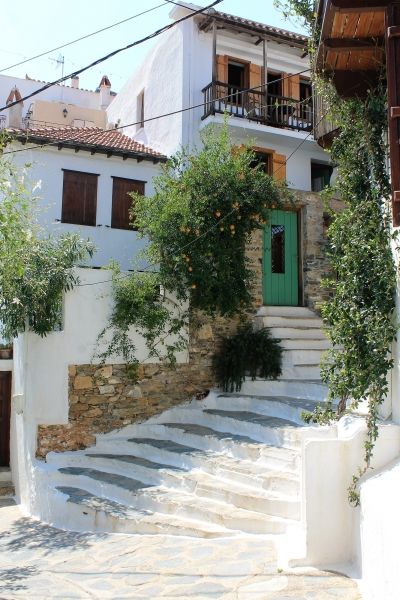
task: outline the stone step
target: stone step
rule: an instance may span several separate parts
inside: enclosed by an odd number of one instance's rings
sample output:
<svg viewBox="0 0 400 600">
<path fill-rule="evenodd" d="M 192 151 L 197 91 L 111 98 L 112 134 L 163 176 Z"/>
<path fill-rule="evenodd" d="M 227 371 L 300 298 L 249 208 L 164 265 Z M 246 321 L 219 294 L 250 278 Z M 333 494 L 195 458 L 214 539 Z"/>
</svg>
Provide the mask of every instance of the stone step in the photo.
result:
<svg viewBox="0 0 400 600">
<path fill-rule="evenodd" d="M 3 482 L 8 482 L 12 481 L 11 472 L 10 468 L 8 467 L 0 467 L 0 483 Z"/>
<path fill-rule="evenodd" d="M 322 402 L 325 401 L 328 395 L 328 389 L 326 385 L 321 382 L 320 378 L 307 380 L 290 379 L 281 378 L 277 380 L 270 380 L 256 379 L 254 381 L 247 377 L 242 386 L 241 393 L 248 395 L 267 396 L 274 395 L 313 400 Z"/>
<path fill-rule="evenodd" d="M 241 445 L 225 440 L 224 455 L 207 447 L 213 438 L 193 433 L 191 437 L 191 446 L 180 444 L 167 439 L 162 439 L 138 437 L 127 439 L 122 438 L 110 439 L 98 439 L 98 444 L 95 448 L 96 452 L 104 450 L 111 452 L 119 451 L 146 457 L 152 460 L 160 460 L 174 466 L 185 468 L 189 470 L 193 468 L 200 468 L 212 473 L 217 472 L 219 468 L 240 470 L 246 472 L 247 468 L 266 470 L 274 470 L 295 473 L 299 467 L 299 455 L 297 451 L 265 445 L 257 442 Z M 243 457 L 250 455 L 250 461 Z M 182 442 L 182 431 L 179 438 Z"/>
<path fill-rule="evenodd" d="M 306 307 L 290 306 L 264 306 L 259 309 L 257 313 L 257 317 L 271 316 L 284 317 L 306 317 L 304 318 L 318 317 L 318 315 L 310 309 Z"/>
<path fill-rule="evenodd" d="M 213 398 L 213 402 L 207 403 L 207 408 L 217 408 L 227 410 L 231 409 L 252 411 L 262 415 L 269 415 L 288 420 L 303 426 L 305 425 L 302 416 L 303 411 L 310 412 L 314 411 L 319 403 L 314 400 L 310 400 L 303 398 L 298 398 L 294 399 L 286 396 L 275 396 L 273 395 L 267 396 L 245 395 L 240 393 L 232 394 L 226 394 L 220 393 Z"/>
<path fill-rule="evenodd" d="M 10 498 L 14 496 L 15 494 L 15 489 L 14 484 L 10 481 L 0 481 L 0 497 L 3 498 Z"/>
<path fill-rule="evenodd" d="M 303 328 L 295 326 L 296 327 L 275 327 L 271 328 L 271 333 L 273 337 L 278 339 L 285 340 L 301 339 L 304 340 L 326 340 L 326 336 L 322 330 L 318 328 L 306 327 Z"/>
<path fill-rule="evenodd" d="M 266 470 L 265 463 L 262 467 L 248 461 L 238 461 L 222 455 L 208 460 L 203 460 L 199 465 L 183 468 L 151 461 L 145 458 L 131 454 L 106 453 L 81 451 L 69 453 L 53 453 L 47 457 L 48 463 L 58 466 L 81 466 L 129 476 L 151 484 L 162 484 L 168 486 L 183 486 L 187 477 L 191 481 L 200 473 L 204 473 L 218 477 L 218 481 L 223 479 L 231 484 L 237 483 L 246 485 L 255 489 L 264 490 L 286 494 L 297 494 L 299 490 L 299 477 L 290 470 L 286 471 Z"/>
<path fill-rule="evenodd" d="M 181 516 L 195 520 L 216 524 L 227 528 L 250 533 L 283 533 L 289 523 L 295 523 L 295 520 L 272 516 L 255 511 L 246 510 L 224 502 L 194 495 L 181 490 L 174 492 L 162 486 L 150 486 L 134 479 L 91 469 L 86 469 L 82 467 L 61 467 L 56 475 L 56 487 L 77 487 L 100 497 L 110 499 L 135 509 L 148 510 L 165 514 Z"/>
<path fill-rule="evenodd" d="M 287 379 L 308 380 L 317 380 L 321 378 L 321 369 L 319 363 L 313 364 L 294 366 L 282 366 L 282 371 L 281 378 L 287 380 Z"/>
<path fill-rule="evenodd" d="M 301 426 L 297 423 L 289 420 L 244 410 L 231 410 L 205 409 L 201 411 L 190 411 L 189 415 L 182 412 L 182 422 L 171 422 L 159 423 L 157 429 L 162 436 L 167 436 L 176 441 L 182 438 L 183 433 L 189 437 L 191 433 L 201 434 L 199 427 L 209 429 L 222 435 L 233 437 L 240 431 L 248 435 L 251 440 L 277 446 L 283 446 L 294 448 L 299 446 L 301 439 Z M 166 430 L 170 430 L 170 434 L 165 434 Z M 186 422 L 189 418 L 191 422 Z"/>
<path fill-rule="evenodd" d="M 322 319 L 315 316 L 311 317 L 285 316 L 268 316 L 263 318 L 263 323 L 265 327 L 271 328 L 298 328 L 302 329 L 307 328 L 311 328 L 322 329 L 323 325 Z"/>
<path fill-rule="evenodd" d="M 282 362 L 283 366 L 293 366 L 316 365 L 320 365 L 322 359 L 326 351 L 327 350 L 317 349 L 310 350 L 302 349 L 286 349 L 283 353 L 283 357 Z"/>
<path fill-rule="evenodd" d="M 213 524 L 188 519 L 180 516 L 158 513 L 147 510 L 134 509 L 118 502 L 97 496 L 85 490 L 69 486 L 57 486 L 56 490 L 66 497 L 69 510 L 74 511 L 73 518 L 75 524 L 81 525 L 80 530 L 85 531 L 107 532 L 129 534 L 158 534 L 179 535 L 204 538 L 211 538 L 232 536 L 235 532 Z"/>
<path fill-rule="evenodd" d="M 303 339 L 300 338 L 296 339 L 282 339 L 280 346 L 285 350 L 306 350 L 304 351 L 317 350 L 326 351 L 331 347 L 330 343 L 328 339 Z"/>
</svg>

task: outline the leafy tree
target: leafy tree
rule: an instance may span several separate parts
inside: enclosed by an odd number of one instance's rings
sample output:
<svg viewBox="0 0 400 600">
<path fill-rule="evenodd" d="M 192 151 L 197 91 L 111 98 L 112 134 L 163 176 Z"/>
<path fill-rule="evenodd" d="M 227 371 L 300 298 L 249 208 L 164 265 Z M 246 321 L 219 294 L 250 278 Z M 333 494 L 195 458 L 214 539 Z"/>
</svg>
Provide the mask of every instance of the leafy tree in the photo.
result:
<svg viewBox="0 0 400 600">
<path fill-rule="evenodd" d="M 28 178 L 28 168 L 17 169 L 14 164 L 2 155 L 0 159 L 0 326 L 2 335 L 9 340 L 28 328 L 42 337 L 59 325 L 63 293 L 71 289 L 78 281 L 73 269 L 74 265 L 93 253 L 93 245 L 75 235 L 65 235 L 58 238 L 49 236 L 37 224 L 37 199 L 33 195 L 33 190 Z M 0 140 L 0 153 L 11 139 L 3 136 Z"/>
</svg>

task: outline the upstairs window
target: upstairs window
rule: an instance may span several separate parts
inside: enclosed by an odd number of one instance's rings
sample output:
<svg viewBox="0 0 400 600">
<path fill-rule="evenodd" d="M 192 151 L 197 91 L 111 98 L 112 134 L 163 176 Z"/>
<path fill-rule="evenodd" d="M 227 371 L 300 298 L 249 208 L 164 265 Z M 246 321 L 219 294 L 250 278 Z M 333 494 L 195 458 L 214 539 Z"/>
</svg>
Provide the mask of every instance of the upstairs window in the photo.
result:
<svg viewBox="0 0 400 600">
<path fill-rule="evenodd" d="M 135 230 L 134 219 L 130 219 L 130 213 L 132 206 L 133 199 L 129 194 L 132 192 L 136 192 L 144 196 L 145 186 L 145 182 L 123 178 L 113 177 L 112 210 L 111 228 Z"/>
<path fill-rule="evenodd" d="M 264 171 L 269 175 L 273 175 L 273 157 L 272 152 L 266 152 L 255 150 L 254 153 L 255 155 L 251 165 L 254 168 L 258 166 L 258 165 L 262 165 Z"/>
<path fill-rule="evenodd" d="M 314 192 L 318 192 L 322 191 L 325 187 L 329 185 L 333 169 L 333 167 L 327 164 L 311 162 L 311 190 Z"/>
<path fill-rule="evenodd" d="M 300 101 L 302 101 L 306 103 L 307 101 L 311 101 L 312 95 L 312 85 L 309 79 L 305 78 L 301 78 L 300 81 Z"/>
<path fill-rule="evenodd" d="M 137 98 L 137 125 L 138 129 L 143 128 L 145 119 L 144 112 L 144 90 L 142 90 L 139 94 Z"/>
<path fill-rule="evenodd" d="M 246 89 L 248 86 L 249 81 L 248 70 L 248 64 L 232 60 L 228 60 L 228 84 L 234 86 L 235 88 Z"/>
<path fill-rule="evenodd" d="M 98 178 L 97 174 L 88 173 L 63 169 L 64 178 L 63 181 L 62 212 L 61 221 L 64 223 L 92 226 L 96 226 L 97 192 Z"/>
</svg>

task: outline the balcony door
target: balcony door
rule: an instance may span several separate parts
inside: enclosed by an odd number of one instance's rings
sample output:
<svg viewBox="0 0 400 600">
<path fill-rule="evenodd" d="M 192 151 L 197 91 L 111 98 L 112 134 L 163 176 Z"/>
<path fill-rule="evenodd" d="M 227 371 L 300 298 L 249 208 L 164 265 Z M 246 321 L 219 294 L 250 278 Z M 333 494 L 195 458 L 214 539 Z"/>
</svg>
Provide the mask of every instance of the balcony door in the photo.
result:
<svg viewBox="0 0 400 600">
<path fill-rule="evenodd" d="M 271 210 L 269 221 L 264 230 L 263 282 L 263 300 L 265 305 L 297 306 L 299 298 L 298 244 L 298 217 L 296 212 L 276 210 Z"/>
<path fill-rule="evenodd" d="M 228 62 L 227 74 L 228 92 L 230 96 L 229 103 L 234 106 L 242 106 L 244 103 L 244 95 L 241 91 L 249 87 L 249 63 L 247 63 L 235 60 L 229 59 Z"/>
</svg>

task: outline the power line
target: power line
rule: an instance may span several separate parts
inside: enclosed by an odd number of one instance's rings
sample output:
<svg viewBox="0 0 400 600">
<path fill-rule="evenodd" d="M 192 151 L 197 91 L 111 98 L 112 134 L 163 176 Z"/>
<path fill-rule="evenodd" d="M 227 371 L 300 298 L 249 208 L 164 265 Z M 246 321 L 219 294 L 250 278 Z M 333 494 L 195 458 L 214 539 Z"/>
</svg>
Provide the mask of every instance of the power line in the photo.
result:
<svg viewBox="0 0 400 600">
<path fill-rule="evenodd" d="M 236 92 L 217 98 L 206 103 L 204 102 L 194 105 L 152 117 L 139 121 L 117 126 L 113 130 L 113 131 L 135 126 L 139 124 L 145 123 L 179 114 L 205 106 L 205 104 L 211 104 L 225 100 L 229 100 L 232 96 L 236 96 Z M 269 85 L 286 80 L 299 75 L 309 72 L 309 68 L 299 72 L 281 77 L 255 87 L 245 89 L 240 92 L 241 94 L 262 88 L 267 88 Z M 2 154 L 13 154 L 46 147 L 54 144 L 59 141 L 55 138 L 54 140 L 20 149 L 5 152 Z M 63 139 L 62 143 L 74 142 L 74 139 Z M 29 129 L 27 129 L 26 137 L 29 138 Z M 265 108 L 265 106 L 260 106 L 260 108 Z"/>
<path fill-rule="evenodd" d="M 124 51 L 141 44 L 160 35 L 174 27 L 180 23 L 206 11 L 218 4 L 222 2 L 222 0 L 215 0 L 211 4 L 179 19 L 157 30 L 151 34 L 133 42 L 123 47 L 113 51 L 101 58 L 94 61 L 88 65 L 54 81 L 48 83 L 37 90 L 20 99 L 10 103 L 6 106 L 0 107 L 0 111 L 7 109 L 34 96 L 51 87 L 78 75 L 91 68 L 111 58 Z"/>
<path fill-rule="evenodd" d="M 43 52 L 32 57 L 23 60 L 7 67 L 0 69 L 0 73 L 42 57 L 48 54 L 69 46 L 86 39 L 117 26 L 132 20 L 166 5 L 163 3 L 144 11 L 103 28 L 73 40 L 64 44 Z"/>
</svg>

